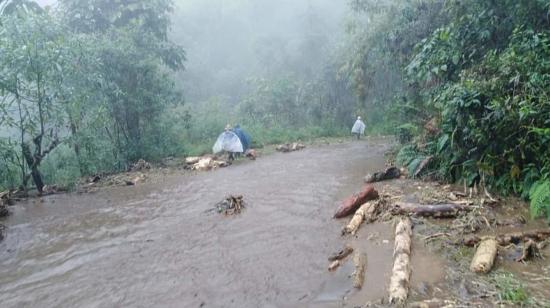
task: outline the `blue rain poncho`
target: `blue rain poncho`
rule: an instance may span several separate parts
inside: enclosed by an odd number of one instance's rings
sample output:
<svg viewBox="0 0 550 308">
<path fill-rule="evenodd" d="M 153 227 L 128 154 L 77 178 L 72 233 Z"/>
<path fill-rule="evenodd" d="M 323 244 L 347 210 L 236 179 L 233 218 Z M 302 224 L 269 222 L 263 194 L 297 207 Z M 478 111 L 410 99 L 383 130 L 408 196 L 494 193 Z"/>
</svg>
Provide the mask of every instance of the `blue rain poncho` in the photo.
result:
<svg viewBox="0 0 550 308">
<path fill-rule="evenodd" d="M 251 139 L 250 135 L 240 128 L 240 125 L 236 125 L 233 131 L 239 138 L 243 146 L 243 150 L 245 151 L 250 148 L 252 140 Z"/>
<path fill-rule="evenodd" d="M 354 124 L 351 131 L 352 133 L 359 134 L 363 135 L 366 127 L 364 123 L 364 122 L 359 119 L 354 123 Z"/>
<path fill-rule="evenodd" d="M 240 139 L 235 132 L 231 131 L 226 131 L 219 135 L 217 140 L 212 149 L 214 154 L 219 153 L 223 151 L 235 153 L 243 153 L 244 149 L 243 145 Z"/>
</svg>

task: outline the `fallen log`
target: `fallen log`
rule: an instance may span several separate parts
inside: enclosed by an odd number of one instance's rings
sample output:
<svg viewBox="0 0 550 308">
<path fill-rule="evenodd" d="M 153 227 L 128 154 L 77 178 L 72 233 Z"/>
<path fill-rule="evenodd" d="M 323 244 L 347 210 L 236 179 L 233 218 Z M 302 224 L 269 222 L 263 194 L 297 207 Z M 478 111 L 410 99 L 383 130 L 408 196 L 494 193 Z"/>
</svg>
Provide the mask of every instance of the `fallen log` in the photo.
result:
<svg viewBox="0 0 550 308">
<path fill-rule="evenodd" d="M 421 204 L 413 203 L 397 202 L 391 210 L 394 215 L 412 215 L 424 217 L 445 218 L 452 218 L 457 216 L 461 212 L 468 211 L 472 209 L 466 204 L 455 203 L 439 204 Z"/>
<path fill-rule="evenodd" d="M 368 184 L 363 187 L 361 191 L 349 197 L 342 201 L 335 214 L 334 213 L 334 218 L 342 218 L 347 216 L 353 213 L 362 205 L 368 201 L 376 199 L 379 197 L 378 193 L 372 185 Z"/>
<path fill-rule="evenodd" d="M 344 227 L 342 231 L 342 235 L 349 234 L 355 235 L 355 234 L 364 220 L 368 223 L 375 220 L 378 213 L 379 203 L 376 201 L 369 201 L 361 206 L 355 213 L 348 225 Z"/>
<path fill-rule="evenodd" d="M 512 243 L 514 244 L 518 244 L 523 241 L 529 240 L 530 239 L 536 241 L 543 241 L 548 238 L 550 238 L 550 228 L 545 229 L 538 229 L 520 232 L 507 233 L 496 236 L 496 240 L 500 246 L 506 246 Z M 463 239 L 461 243 L 467 246 L 474 246 L 486 238 L 474 235 Z"/>
<path fill-rule="evenodd" d="M 330 256 L 329 256 L 328 260 L 331 261 L 341 260 L 345 258 L 353 252 L 354 250 L 351 246 L 347 246 L 347 244 L 343 249 L 336 253 Z"/>
<path fill-rule="evenodd" d="M 410 265 L 411 240 L 412 232 L 412 224 L 409 218 L 403 218 L 396 226 L 396 232 L 394 248 L 394 263 L 389 288 L 389 302 L 392 304 L 404 304 L 408 296 L 411 272 Z"/>
<path fill-rule="evenodd" d="M 365 276 L 367 257 L 365 253 L 356 253 L 353 258 L 353 262 L 355 266 L 355 270 L 352 275 L 353 277 L 353 287 L 359 289 L 361 289 L 363 285 Z"/>
<path fill-rule="evenodd" d="M 389 167 L 383 171 L 372 173 L 374 174 L 368 174 L 364 179 L 366 183 L 370 183 L 382 181 L 399 178 L 401 176 L 401 172 L 399 168 L 395 167 Z"/>
<path fill-rule="evenodd" d="M 492 269 L 498 250 L 498 242 L 493 238 L 486 238 L 480 243 L 472 260 L 470 267 L 470 271 L 477 273 L 488 273 Z"/>
</svg>

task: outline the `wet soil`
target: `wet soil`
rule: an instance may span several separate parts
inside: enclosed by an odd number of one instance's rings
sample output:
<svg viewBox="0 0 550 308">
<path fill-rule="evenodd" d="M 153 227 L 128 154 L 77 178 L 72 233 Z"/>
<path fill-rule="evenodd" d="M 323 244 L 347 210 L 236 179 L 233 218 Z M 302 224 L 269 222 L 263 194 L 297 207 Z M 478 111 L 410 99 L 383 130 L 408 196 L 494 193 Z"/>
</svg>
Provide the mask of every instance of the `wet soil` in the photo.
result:
<svg viewBox="0 0 550 308">
<path fill-rule="evenodd" d="M 385 163 L 384 152 L 389 149 L 391 141 L 386 139 L 371 140 L 310 147 L 299 152 L 270 154 L 252 162 L 240 162 L 228 168 L 194 174 L 170 172 L 163 176 L 150 177 L 147 182 L 136 186 L 103 188 L 96 193 L 53 195 L 16 204 L 9 218 L 0 221 L 8 227 L 5 240 L 0 243 L 0 302 L 3 307 L 153 307 L 328 307 L 357 306 L 385 297 L 393 260 L 393 225 L 382 222 L 362 226 L 356 237 L 341 237 L 339 232 L 348 219 L 337 220 L 331 219 L 339 200 L 360 189 L 364 175 L 382 169 Z M 415 236 L 413 246 L 412 300 L 425 299 L 452 293 L 456 285 L 448 283 L 448 261 L 436 253 Z M 342 248 L 347 243 L 353 244 L 355 250 L 367 253 L 366 279 L 362 290 L 354 290 L 349 276 L 354 271 L 350 257 L 336 272 L 328 272 L 328 256 Z M 246 207 L 241 214 L 227 217 L 208 210 L 229 194 L 244 196 Z"/>
</svg>

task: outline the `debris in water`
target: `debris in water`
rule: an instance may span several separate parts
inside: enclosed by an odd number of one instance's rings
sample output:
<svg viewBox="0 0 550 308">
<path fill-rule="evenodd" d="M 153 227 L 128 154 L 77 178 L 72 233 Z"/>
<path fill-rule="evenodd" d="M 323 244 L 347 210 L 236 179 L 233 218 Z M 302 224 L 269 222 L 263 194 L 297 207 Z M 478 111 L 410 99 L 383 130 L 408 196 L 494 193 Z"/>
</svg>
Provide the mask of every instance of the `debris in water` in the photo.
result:
<svg viewBox="0 0 550 308">
<path fill-rule="evenodd" d="M 408 218 L 402 218 L 400 222 L 397 224 L 395 234 L 396 232 L 394 248 L 394 264 L 393 266 L 389 289 L 389 302 L 392 304 L 403 304 L 406 300 L 408 296 L 411 272 L 410 265 L 411 242 L 412 230 L 412 221 Z"/>
<path fill-rule="evenodd" d="M 477 249 L 470 266 L 470 271 L 478 273 L 488 273 L 492 269 L 494 262 L 496 256 L 498 251 L 498 242 L 493 238 L 487 238 L 481 242 Z"/>
<path fill-rule="evenodd" d="M 348 225 L 344 227 L 342 231 L 342 235 L 348 234 L 355 235 L 355 234 L 364 220 L 368 223 L 375 220 L 378 213 L 378 209 L 379 201 L 371 201 L 362 205 L 355 213 Z"/>
<path fill-rule="evenodd" d="M 244 209 L 245 205 L 242 194 L 237 196 L 230 195 L 220 202 L 216 204 L 214 210 L 217 210 L 218 213 L 222 213 L 226 215 L 232 215 L 241 213 L 242 209 Z"/>
<path fill-rule="evenodd" d="M 6 228 L 3 224 L 0 224 L 0 241 L 2 241 L 3 240 L 5 236 L 4 235 Z"/>
<path fill-rule="evenodd" d="M 366 267 L 367 259 L 367 255 L 364 253 L 356 253 L 353 257 L 353 262 L 355 266 L 355 270 L 352 275 L 353 277 L 353 287 L 359 289 L 361 289 L 363 285 L 365 276 Z"/>
<path fill-rule="evenodd" d="M 328 258 L 329 261 L 332 261 L 341 260 L 345 258 L 353 252 L 354 250 L 351 246 L 347 245 L 343 248 L 343 249 L 336 253 L 335 253 Z"/>
<path fill-rule="evenodd" d="M 362 205 L 368 201 L 376 199 L 379 197 L 378 193 L 372 185 L 368 184 L 363 187 L 361 191 L 345 199 L 341 204 L 334 215 L 334 218 L 342 218 L 347 216 L 353 213 Z"/>
<path fill-rule="evenodd" d="M 341 264 L 339 260 L 337 260 L 333 261 L 329 266 L 328 269 L 329 271 L 333 271 L 337 269 L 340 265 Z"/>
</svg>

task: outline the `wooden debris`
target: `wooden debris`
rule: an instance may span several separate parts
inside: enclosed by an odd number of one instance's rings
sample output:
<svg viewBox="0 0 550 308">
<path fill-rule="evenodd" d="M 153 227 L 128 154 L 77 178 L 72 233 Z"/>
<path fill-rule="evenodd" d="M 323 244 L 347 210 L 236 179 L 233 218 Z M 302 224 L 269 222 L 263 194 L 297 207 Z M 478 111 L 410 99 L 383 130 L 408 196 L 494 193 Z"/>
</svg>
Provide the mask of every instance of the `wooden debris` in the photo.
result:
<svg viewBox="0 0 550 308">
<path fill-rule="evenodd" d="M 140 174 L 129 180 L 126 180 L 126 185 L 130 186 L 137 185 L 139 183 L 144 181 L 145 180 L 145 176 L 144 174 Z"/>
<path fill-rule="evenodd" d="M 543 241 L 548 238 L 550 238 L 550 228 L 545 229 L 539 229 L 521 232 L 517 232 L 501 234 L 495 237 L 498 244 L 502 246 L 506 246 L 512 243 L 517 244 L 521 242 L 526 240 L 531 239 L 535 241 Z M 487 237 L 471 236 L 463 239 L 461 243 L 467 246 L 474 246 Z"/>
<path fill-rule="evenodd" d="M 185 159 L 185 163 L 189 165 L 193 165 L 199 162 L 201 158 L 202 157 L 186 157 Z"/>
<path fill-rule="evenodd" d="M 5 237 L 4 233 L 5 234 L 6 227 L 2 224 L 0 224 L 0 243 Z"/>
<path fill-rule="evenodd" d="M 432 156 L 428 156 L 422 161 L 416 169 L 414 173 L 413 178 L 417 178 L 425 168 L 426 168 L 433 158 Z"/>
<path fill-rule="evenodd" d="M 389 167 L 383 171 L 372 173 L 374 174 L 368 174 L 364 179 L 366 183 L 370 183 L 382 181 L 399 178 L 401 176 L 401 172 L 399 168 L 395 167 Z"/>
<path fill-rule="evenodd" d="M 245 205 L 245 203 L 242 195 L 233 196 L 235 195 L 230 195 L 216 205 L 215 209 L 220 213 L 222 213 L 226 215 L 232 215 L 241 213 L 242 209 L 244 209 Z"/>
<path fill-rule="evenodd" d="M 485 238 L 479 245 L 473 258 L 470 267 L 470 271 L 478 273 L 488 273 L 492 269 L 498 250 L 498 242 L 493 238 Z"/>
<path fill-rule="evenodd" d="M 528 239 L 524 244 L 522 251 L 522 255 L 515 260 L 515 261 L 519 262 L 523 262 L 527 261 L 532 258 L 536 257 L 540 257 L 540 254 L 538 246 L 534 240 Z"/>
<path fill-rule="evenodd" d="M 355 266 L 355 270 L 352 275 L 353 279 L 353 287 L 359 289 L 361 289 L 363 285 L 364 281 L 366 268 L 367 264 L 367 257 L 365 253 L 356 253 L 353 257 L 353 262 Z"/>
<path fill-rule="evenodd" d="M 130 170 L 130 171 L 134 172 L 141 171 L 150 170 L 151 168 L 151 164 L 142 159 L 140 159 L 134 164 L 133 164 Z"/>
<path fill-rule="evenodd" d="M 329 271 L 333 271 L 337 269 L 340 265 L 341 264 L 339 260 L 337 260 L 333 261 L 329 266 L 328 269 Z"/>
<path fill-rule="evenodd" d="M 249 158 L 251 160 L 256 160 L 257 156 L 257 153 L 255 149 L 247 149 L 245 152 L 245 156 Z"/>
<path fill-rule="evenodd" d="M 343 248 L 343 249 L 336 253 L 335 253 L 328 258 L 328 260 L 332 262 L 332 261 L 341 260 L 345 258 L 349 255 L 354 251 L 352 247 L 347 245 Z"/>
<path fill-rule="evenodd" d="M 230 163 L 226 161 L 222 160 L 218 160 L 212 157 L 201 157 L 198 162 L 192 165 L 191 169 L 194 170 L 201 171 L 205 171 L 218 168 L 221 167 L 226 167 L 230 165 Z"/>
<path fill-rule="evenodd" d="M 409 214 L 422 217 L 449 218 L 455 217 L 461 212 L 468 211 L 472 208 L 466 204 L 458 203 L 436 204 L 422 204 L 412 203 L 398 202 L 393 206 L 392 213 L 395 215 L 409 215 Z"/>
<path fill-rule="evenodd" d="M 344 227 L 342 231 L 342 235 L 349 234 L 355 235 L 355 234 L 364 220 L 368 223 L 375 220 L 378 213 L 378 207 L 379 203 L 376 201 L 369 201 L 361 206 L 355 213 L 348 225 Z"/>
<path fill-rule="evenodd" d="M 409 218 L 402 218 L 396 227 L 396 232 L 394 248 L 394 262 L 389 289 L 389 302 L 392 304 L 404 304 L 408 296 L 411 272 L 410 265 L 411 240 L 412 232 L 412 223 Z"/>
<path fill-rule="evenodd" d="M 340 218 L 345 217 L 353 213 L 362 205 L 368 201 L 373 200 L 379 198 L 378 193 L 372 185 L 368 184 L 363 187 L 361 191 L 345 199 L 341 204 L 334 215 L 334 218 Z"/>
<path fill-rule="evenodd" d="M 297 151 L 301 150 L 305 148 L 305 145 L 298 143 L 294 142 L 296 143 L 287 144 L 283 144 L 279 145 L 276 147 L 276 151 L 282 152 L 284 153 L 288 152 Z"/>
</svg>

